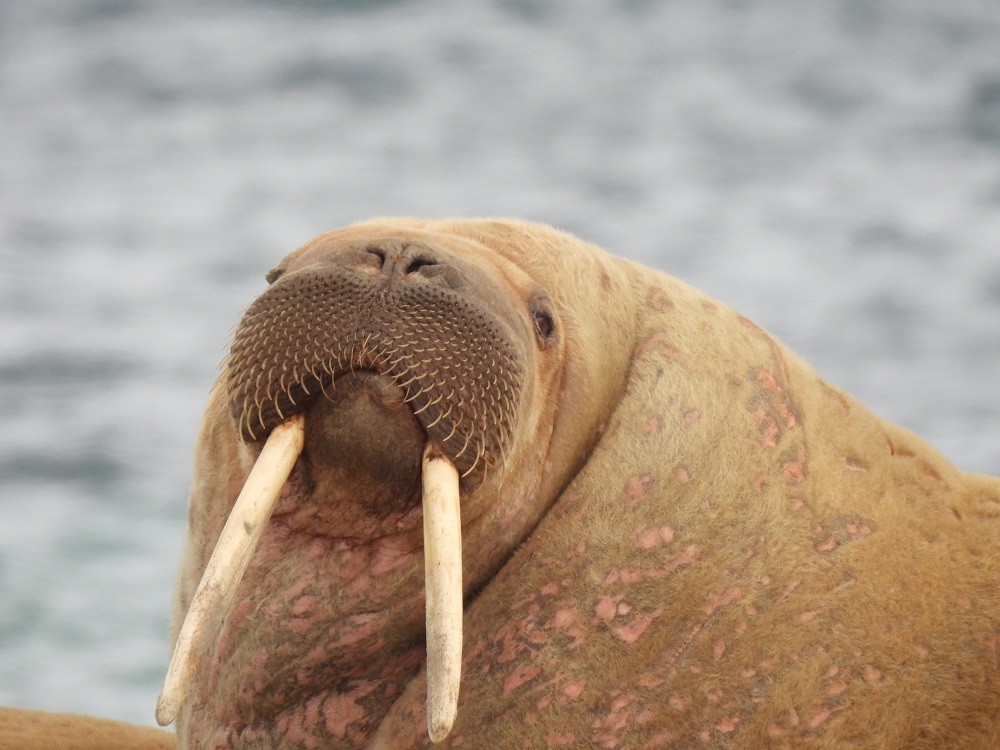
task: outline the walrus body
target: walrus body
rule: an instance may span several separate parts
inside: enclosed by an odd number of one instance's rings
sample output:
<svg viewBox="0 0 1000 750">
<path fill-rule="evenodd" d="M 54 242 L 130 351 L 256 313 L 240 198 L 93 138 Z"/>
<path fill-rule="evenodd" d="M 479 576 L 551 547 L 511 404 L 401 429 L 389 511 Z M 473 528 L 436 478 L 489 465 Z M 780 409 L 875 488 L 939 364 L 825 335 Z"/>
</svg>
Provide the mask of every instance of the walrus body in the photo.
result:
<svg viewBox="0 0 1000 750">
<path fill-rule="evenodd" d="M 173 734 L 149 727 L 139 726 L 102 718 L 70 713 L 55 713 L 7 707 L 0 707 L 0 750 L 173 750 L 176 743 Z"/>
<path fill-rule="evenodd" d="M 620 259 L 549 228 L 518 223 L 384 220 L 329 233 L 296 252 L 278 269 L 289 279 L 351 248 L 431 248 L 435 265 L 474 264 L 447 288 L 475 295 L 475 273 L 497 274 L 486 305 L 501 322 L 517 375 L 511 421 L 462 482 L 465 646 L 457 721 L 443 747 L 1000 748 L 1000 479 L 961 473 L 925 441 L 884 421 L 836 388 L 754 323 L 673 278 Z M 175 607 L 175 628 L 184 615 L 225 518 L 253 462 L 261 435 L 289 411 L 306 409 L 306 450 L 242 582 L 233 611 L 219 614 L 219 631 L 177 725 L 181 747 L 428 747 L 424 705 L 423 583 L 418 501 L 412 499 L 414 445 L 437 429 L 410 418 L 405 394 L 377 363 L 348 376 L 340 392 L 265 402 L 233 380 L 235 350 L 209 404 L 199 441 L 188 538 Z M 370 451 L 330 432 L 341 418 L 370 426 L 355 441 L 376 444 L 383 425 L 392 439 Z M 551 306 L 541 323 L 533 299 Z M 403 275 L 378 289 L 410 282 Z M 392 489 L 379 490 L 380 470 Z"/>
</svg>

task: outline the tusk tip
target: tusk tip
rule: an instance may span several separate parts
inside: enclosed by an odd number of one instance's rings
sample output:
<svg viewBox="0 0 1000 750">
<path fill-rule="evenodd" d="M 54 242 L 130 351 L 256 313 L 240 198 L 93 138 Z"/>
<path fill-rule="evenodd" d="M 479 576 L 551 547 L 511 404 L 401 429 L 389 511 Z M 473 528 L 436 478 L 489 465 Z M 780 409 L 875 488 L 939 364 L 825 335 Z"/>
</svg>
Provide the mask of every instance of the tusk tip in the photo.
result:
<svg viewBox="0 0 1000 750">
<path fill-rule="evenodd" d="M 453 709 L 444 715 L 428 716 L 428 735 L 432 743 L 439 743 L 446 739 L 452 728 L 456 717 L 456 713 Z"/>
<path fill-rule="evenodd" d="M 175 719 L 179 707 L 177 704 L 176 696 L 170 696 L 165 693 L 161 693 L 158 699 L 156 707 L 155 716 L 157 722 L 159 726 L 166 726 L 172 723 Z"/>
</svg>

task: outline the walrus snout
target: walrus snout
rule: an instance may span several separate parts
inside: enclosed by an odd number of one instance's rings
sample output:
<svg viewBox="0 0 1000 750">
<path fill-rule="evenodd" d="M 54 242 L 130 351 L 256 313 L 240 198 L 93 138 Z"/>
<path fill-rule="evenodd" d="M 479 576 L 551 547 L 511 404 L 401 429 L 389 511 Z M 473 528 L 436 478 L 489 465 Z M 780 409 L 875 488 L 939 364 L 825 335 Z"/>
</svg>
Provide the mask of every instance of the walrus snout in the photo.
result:
<svg viewBox="0 0 1000 750">
<path fill-rule="evenodd" d="M 475 267 L 433 247 L 393 240 L 354 246 L 320 245 L 294 257 L 267 275 L 273 284 L 250 305 L 235 333 L 227 365 L 231 410 L 246 441 L 262 441 L 274 426 L 304 409 L 308 402 L 336 389 L 338 378 L 355 371 L 370 370 L 388 378 L 398 389 L 430 439 L 438 443 L 464 476 L 498 463 L 512 432 L 524 384 L 527 350 L 510 295 Z"/>
</svg>

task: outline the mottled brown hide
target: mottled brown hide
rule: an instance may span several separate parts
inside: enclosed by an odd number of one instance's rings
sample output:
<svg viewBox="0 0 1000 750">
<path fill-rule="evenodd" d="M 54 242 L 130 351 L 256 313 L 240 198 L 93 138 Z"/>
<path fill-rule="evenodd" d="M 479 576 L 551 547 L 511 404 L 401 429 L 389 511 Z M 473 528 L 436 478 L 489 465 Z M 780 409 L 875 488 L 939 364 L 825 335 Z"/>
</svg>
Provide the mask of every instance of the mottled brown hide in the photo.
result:
<svg viewBox="0 0 1000 750">
<path fill-rule="evenodd" d="M 458 718 L 443 746 L 460 748 L 796 748 L 1000 748 L 1000 479 L 962 474 L 923 440 L 884 421 L 837 389 L 753 322 L 669 276 L 626 262 L 560 232 L 522 223 L 385 220 L 340 230 L 316 241 L 328 247 L 420 244 L 490 277 L 488 315 L 506 322 L 514 357 L 521 365 L 510 432 L 484 477 L 462 486 L 463 542 L 466 589 L 464 664 Z M 292 477 L 250 568 L 178 726 L 186 747 L 426 747 L 420 507 L 414 498 L 378 499 L 372 470 L 342 464 L 324 491 L 305 455 Z M 203 423 L 175 620 L 179 620 L 257 448 L 243 441 L 224 386 L 218 386 Z M 389 473 L 392 497 L 405 496 L 413 466 Z M 552 336 L 541 338 L 535 301 L 551 304 Z M 390 415 L 387 428 L 408 436 L 414 423 Z M 279 269 L 294 269 L 315 243 L 293 254 Z M 333 489 L 334 484 L 365 488 L 366 499 Z"/>
</svg>

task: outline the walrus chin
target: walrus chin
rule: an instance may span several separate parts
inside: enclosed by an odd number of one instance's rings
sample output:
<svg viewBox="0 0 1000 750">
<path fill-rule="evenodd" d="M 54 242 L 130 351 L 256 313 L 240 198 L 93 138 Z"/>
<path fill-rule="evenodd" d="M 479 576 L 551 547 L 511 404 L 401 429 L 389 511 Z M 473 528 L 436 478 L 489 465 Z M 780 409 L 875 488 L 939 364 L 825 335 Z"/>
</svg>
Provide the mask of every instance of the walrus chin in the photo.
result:
<svg viewBox="0 0 1000 750">
<path fill-rule="evenodd" d="M 187 696 L 187 689 L 208 642 L 217 635 L 212 624 L 218 613 L 230 610 L 240 580 L 270 518 L 283 487 L 305 444 L 304 416 L 299 413 L 272 430 L 230 514 L 181 627 L 156 710 L 156 718 L 161 727 L 172 723 Z M 427 442 L 422 459 L 422 494 L 425 566 L 427 653 L 427 716 L 429 739 L 438 743 L 446 737 L 456 717 L 461 668 L 463 599 L 459 476 L 453 462 L 433 442 Z"/>
</svg>

